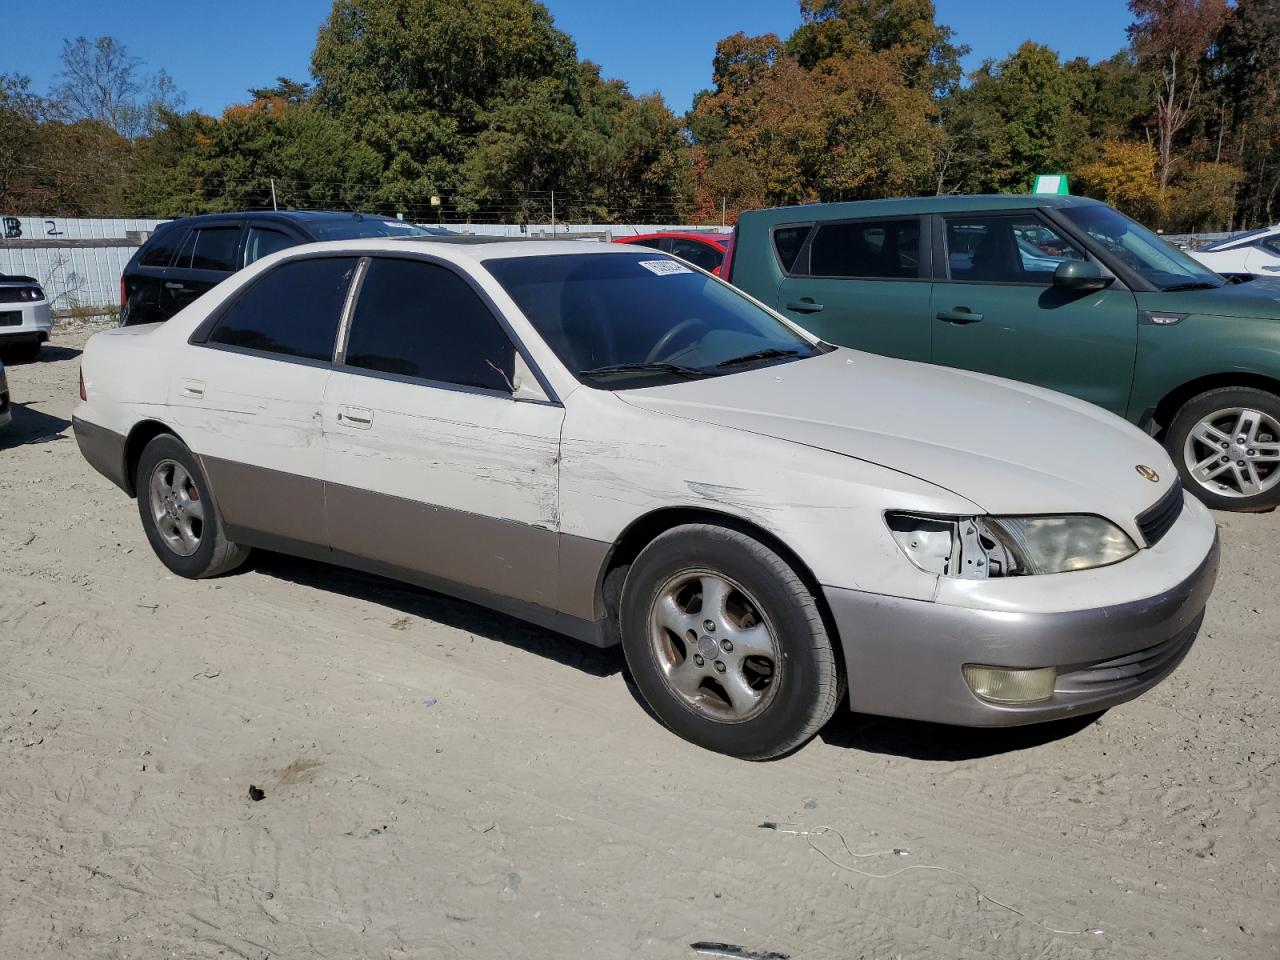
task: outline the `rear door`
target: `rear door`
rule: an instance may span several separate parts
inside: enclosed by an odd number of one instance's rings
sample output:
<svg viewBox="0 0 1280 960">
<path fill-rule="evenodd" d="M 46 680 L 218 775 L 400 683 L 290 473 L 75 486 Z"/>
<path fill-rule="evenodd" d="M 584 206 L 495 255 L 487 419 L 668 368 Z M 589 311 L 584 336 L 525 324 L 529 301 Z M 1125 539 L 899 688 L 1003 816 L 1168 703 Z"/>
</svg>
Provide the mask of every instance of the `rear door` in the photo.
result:
<svg viewBox="0 0 1280 960">
<path fill-rule="evenodd" d="M 333 550 L 427 578 L 449 582 L 553 608 L 557 576 L 559 440 L 564 411 L 558 403 L 512 399 L 516 346 L 490 304 L 451 266 L 423 260 L 373 257 L 361 282 L 346 344 L 324 399 L 326 499 Z"/>
<path fill-rule="evenodd" d="M 165 271 L 162 298 L 162 311 L 168 317 L 173 315 L 234 272 L 239 268 L 243 223 L 239 220 L 202 222 L 191 230 L 172 265 Z"/>
<path fill-rule="evenodd" d="M 286 261 L 260 276 L 198 330 L 172 370 L 168 401 L 179 433 L 202 460 L 234 539 L 264 544 L 264 537 L 299 543 L 325 544 L 322 466 L 321 407 L 332 364 L 339 324 L 359 261 L 355 256 L 306 258 Z"/>
<path fill-rule="evenodd" d="M 905 359 L 928 360 L 930 355 L 929 304 L 931 264 L 922 239 L 925 235 L 920 216 L 823 222 L 805 231 L 799 251 L 795 250 L 800 227 L 776 227 L 772 241 L 786 275 L 779 288 L 776 309 L 829 342 Z"/>
<path fill-rule="evenodd" d="M 137 259 L 126 266 L 122 279 L 122 304 L 123 322 L 127 325 L 145 324 L 167 319 L 170 314 L 163 312 L 165 272 L 174 260 L 189 232 L 185 225 L 172 225 L 158 230 L 140 250 Z"/>
<path fill-rule="evenodd" d="M 1012 213 L 972 213 L 938 217 L 935 224 L 940 265 L 933 287 L 931 304 L 932 356 L 936 363 L 1029 382 L 1093 402 L 1123 416 L 1127 408 L 1136 353 L 1138 309 L 1133 294 L 1117 279 L 1101 291 L 1072 291 L 1052 286 L 1056 266 L 1068 259 L 1098 262 L 1035 210 Z"/>
</svg>

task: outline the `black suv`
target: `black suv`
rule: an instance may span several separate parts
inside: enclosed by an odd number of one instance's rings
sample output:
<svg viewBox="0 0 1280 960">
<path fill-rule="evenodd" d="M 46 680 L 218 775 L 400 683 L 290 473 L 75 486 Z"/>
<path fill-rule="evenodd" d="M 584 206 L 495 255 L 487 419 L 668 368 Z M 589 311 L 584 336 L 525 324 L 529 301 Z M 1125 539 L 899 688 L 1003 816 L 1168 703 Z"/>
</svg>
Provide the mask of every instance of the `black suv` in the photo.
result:
<svg viewBox="0 0 1280 960">
<path fill-rule="evenodd" d="M 370 214 L 312 211 L 255 211 L 186 217 L 162 224 L 128 262 L 121 277 L 121 325 L 132 325 L 164 321 L 240 268 L 277 251 L 304 243 L 377 236 L 396 237 L 448 235 L 454 232 L 444 228 L 419 226 L 388 217 Z"/>
</svg>

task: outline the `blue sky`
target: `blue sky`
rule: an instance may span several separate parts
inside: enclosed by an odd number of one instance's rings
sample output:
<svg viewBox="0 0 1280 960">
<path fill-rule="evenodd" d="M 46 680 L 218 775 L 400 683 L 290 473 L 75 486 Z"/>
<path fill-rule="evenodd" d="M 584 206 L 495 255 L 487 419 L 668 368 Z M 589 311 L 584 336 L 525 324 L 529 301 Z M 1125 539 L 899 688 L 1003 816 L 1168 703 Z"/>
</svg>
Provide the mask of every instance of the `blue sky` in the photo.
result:
<svg viewBox="0 0 1280 960">
<path fill-rule="evenodd" d="M 269 84 L 277 74 L 305 78 L 317 30 L 330 9 L 330 0 L 177 0 L 9 0 L 4 16 L 6 40 L 0 47 L 0 72 L 27 73 L 40 91 L 54 80 L 64 36 L 111 34 L 122 41 L 152 69 L 166 68 L 186 95 L 188 106 L 215 114 L 228 104 L 244 101 L 246 87 Z M 795 0 L 547 0 L 558 25 L 577 40 L 580 55 L 601 64 L 606 76 L 624 79 L 635 93 L 661 91 L 676 112 L 686 111 L 697 91 L 709 85 L 711 59 L 717 39 L 734 32 L 788 34 L 799 22 Z M 1029 3 L 1024 0 L 936 0 L 940 20 L 956 29 L 956 40 L 973 48 L 965 64 L 970 69 L 986 58 L 1001 58 L 1027 38 L 1049 44 L 1066 58 L 1083 55 L 1096 61 L 1123 47 L 1129 16 L 1124 0 L 1079 0 L 1067 6 Z"/>
</svg>

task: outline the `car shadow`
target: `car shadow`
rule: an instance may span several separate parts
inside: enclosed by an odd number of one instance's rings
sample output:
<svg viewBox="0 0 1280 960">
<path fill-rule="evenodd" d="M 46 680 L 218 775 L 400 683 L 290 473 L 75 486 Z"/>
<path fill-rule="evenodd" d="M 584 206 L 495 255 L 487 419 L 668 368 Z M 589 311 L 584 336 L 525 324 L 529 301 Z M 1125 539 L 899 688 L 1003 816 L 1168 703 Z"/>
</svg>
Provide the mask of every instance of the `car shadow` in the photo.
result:
<svg viewBox="0 0 1280 960">
<path fill-rule="evenodd" d="M 66 432 L 71 425 L 71 421 L 44 413 L 30 406 L 20 403 L 11 403 L 12 423 L 8 428 L 0 429 L 0 450 L 21 446 L 70 439 Z"/>
<path fill-rule="evenodd" d="M 1103 714 L 1096 712 L 1059 720 L 1016 727 L 994 728 L 972 728 L 925 722 L 873 716 L 840 711 L 818 736 L 829 745 L 926 761 L 956 761 L 976 759 L 1038 747 L 1076 734 L 1095 723 Z"/>
<path fill-rule="evenodd" d="M 597 677 L 611 676 L 624 670 L 621 646 L 602 649 L 469 602 L 376 575 L 324 563 L 256 549 L 248 568 L 267 576 L 383 606 L 398 613 L 439 623 L 531 653 Z"/>
<path fill-rule="evenodd" d="M 43 363 L 50 363 L 73 359 L 81 355 L 82 351 L 76 348 L 47 344 L 42 345 L 36 356 L 31 359 L 19 359 L 15 354 L 11 356 L 11 348 L 0 347 L 0 357 L 6 365 L 13 368 Z"/>
</svg>

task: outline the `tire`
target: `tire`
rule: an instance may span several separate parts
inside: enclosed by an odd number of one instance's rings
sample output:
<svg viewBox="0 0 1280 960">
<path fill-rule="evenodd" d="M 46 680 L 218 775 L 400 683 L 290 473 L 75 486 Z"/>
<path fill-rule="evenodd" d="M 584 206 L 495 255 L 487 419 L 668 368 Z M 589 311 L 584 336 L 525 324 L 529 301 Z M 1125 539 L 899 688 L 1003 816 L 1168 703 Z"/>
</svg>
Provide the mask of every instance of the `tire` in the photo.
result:
<svg viewBox="0 0 1280 960">
<path fill-rule="evenodd" d="M 17 363 L 25 363 L 34 362 L 43 343 L 36 341 L 29 341 L 2 348 L 7 361 Z"/>
<path fill-rule="evenodd" d="M 175 574 L 190 579 L 214 577 L 239 567 L 248 557 L 250 549 L 228 540 L 208 482 L 195 455 L 174 435 L 162 434 L 150 440 L 140 456 L 135 476 L 135 486 L 142 525 L 153 550 L 164 565 Z"/>
<path fill-rule="evenodd" d="M 1177 412 L 1166 433 L 1165 446 L 1178 471 L 1184 486 L 1210 508 L 1230 511 L 1257 512 L 1271 510 L 1280 504 L 1280 396 L 1250 386 L 1213 389 L 1191 399 Z"/>
<path fill-rule="evenodd" d="M 832 716 L 843 694 L 843 676 L 816 599 L 792 567 L 766 546 L 744 533 L 716 525 L 691 523 L 665 532 L 643 549 L 628 571 L 620 603 L 620 630 L 627 663 L 641 695 L 661 721 L 679 736 L 707 749 L 748 760 L 767 760 L 790 753 L 809 741 Z M 702 609 L 705 597 L 723 596 L 713 611 Z"/>
</svg>

